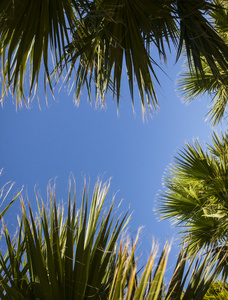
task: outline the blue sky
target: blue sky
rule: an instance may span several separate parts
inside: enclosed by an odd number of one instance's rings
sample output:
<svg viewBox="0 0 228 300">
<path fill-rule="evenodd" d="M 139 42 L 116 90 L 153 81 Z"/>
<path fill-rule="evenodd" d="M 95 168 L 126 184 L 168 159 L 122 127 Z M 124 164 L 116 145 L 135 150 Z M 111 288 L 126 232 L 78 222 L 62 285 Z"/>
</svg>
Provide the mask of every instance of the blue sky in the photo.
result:
<svg viewBox="0 0 228 300">
<path fill-rule="evenodd" d="M 35 98 L 29 110 L 24 107 L 16 111 L 11 97 L 5 98 L 3 108 L 0 108 L 0 128 L 1 144 L 0 151 L 1 165 L 3 169 L 2 182 L 15 181 L 13 192 L 15 194 L 24 186 L 23 195 L 28 194 L 31 202 L 35 201 L 33 190 L 34 186 L 45 200 L 48 181 L 56 182 L 57 199 L 67 201 L 67 194 L 69 177 L 72 173 L 76 179 L 79 200 L 83 189 L 84 177 L 90 182 L 91 190 L 99 176 L 105 181 L 111 177 L 111 186 L 108 200 L 116 193 L 116 204 L 123 200 L 120 211 L 125 211 L 129 208 L 134 213 L 128 230 L 134 235 L 140 226 L 144 226 L 140 246 L 142 251 L 149 251 L 153 236 L 163 246 L 167 238 L 170 242 L 174 237 L 177 230 L 173 229 L 169 221 L 158 222 L 157 217 L 154 212 L 156 196 L 162 186 L 162 178 L 166 168 L 172 161 L 178 150 L 183 147 L 185 142 L 191 142 L 193 138 L 199 138 L 201 142 L 209 142 L 212 129 L 209 123 L 204 121 L 208 103 L 207 99 L 196 101 L 189 105 L 182 104 L 175 91 L 175 81 L 182 64 L 174 65 L 171 62 L 166 70 L 169 76 L 161 74 L 160 78 L 162 87 L 156 87 L 160 106 L 158 113 L 153 115 L 153 119 L 143 122 L 139 100 L 136 93 L 135 102 L 135 114 L 133 112 L 125 78 L 122 89 L 119 112 L 117 116 L 116 103 L 108 95 L 105 108 L 95 108 L 94 103 L 90 105 L 85 91 L 82 95 L 79 107 L 73 105 L 73 94 L 68 95 L 67 90 L 55 91 L 56 101 L 50 97 L 46 106 L 42 88 L 40 93 L 41 110 Z M 11 208 L 5 218 L 7 224 L 14 227 L 16 216 L 19 212 L 19 200 Z"/>
</svg>

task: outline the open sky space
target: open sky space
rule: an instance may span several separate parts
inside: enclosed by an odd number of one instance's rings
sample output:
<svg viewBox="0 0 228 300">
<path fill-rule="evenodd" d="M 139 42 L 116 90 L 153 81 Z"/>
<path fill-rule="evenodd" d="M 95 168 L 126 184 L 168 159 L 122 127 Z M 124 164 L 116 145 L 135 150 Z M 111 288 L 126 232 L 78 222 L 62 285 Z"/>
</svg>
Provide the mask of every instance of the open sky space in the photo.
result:
<svg viewBox="0 0 228 300">
<path fill-rule="evenodd" d="M 130 212 L 134 212 L 129 227 L 129 232 L 135 235 L 139 226 L 144 226 L 141 236 L 140 250 L 149 252 L 153 237 L 162 247 L 167 240 L 176 239 L 175 234 L 177 230 L 172 227 L 170 221 L 158 221 L 158 217 L 154 211 L 158 199 L 157 195 L 162 188 L 162 180 L 165 170 L 172 161 L 178 150 L 182 148 L 186 142 L 192 142 L 194 138 L 199 138 L 201 142 L 209 142 L 212 130 L 209 122 L 205 122 L 205 118 L 208 108 L 208 102 L 206 98 L 192 103 L 188 106 L 182 103 L 175 90 L 177 75 L 181 69 L 181 63 L 174 65 L 171 61 L 165 70 L 169 76 L 160 73 L 161 87 L 156 87 L 160 108 L 152 117 L 143 123 L 139 98 L 135 92 L 135 113 L 132 109 L 126 78 L 123 82 L 119 111 L 117 115 L 116 102 L 108 95 L 106 101 L 106 106 L 97 108 L 89 103 L 86 91 L 82 94 L 79 107 L 75 106 L 73 102 L 73 94 L 68 95 L 67 89 L 55 90 L 56 101 L 50 96 L 46 107 L 43 90 L 39 91 L 41 106 L 41 110 L 35 98 L 28 109 L 26 107 L 16 110 L 11 96 L 6 97 L 0 110 L 0 166 L 3 170 L 0 182 L 14 181 L 15 185 L 11 193 L 15 195 L 24 185 L 23 196 L 27 195 L 35 208 L 34 186 L 44 200 L 49 181 L 56 184 L 57 200 L 66 202 L 69 178 L 73 173 L 77 186 L 77 193 L 79 204 L 85 179 L 90 183 L 91 191 L 98 177 L 105 181 L 111 178 L 111 187 L 107 199 L 111 200 L 116 193 L 116 205 L 123 199 L 119 212 L 125 212 L 130 206 Z M 20 204 L 17 200 L 5 217 L 5 221 L 9 226 L 16 227 L 16 216 L 20 211 Z M 174 245 L 179 242 L 175 240 Z"/>
</svg>

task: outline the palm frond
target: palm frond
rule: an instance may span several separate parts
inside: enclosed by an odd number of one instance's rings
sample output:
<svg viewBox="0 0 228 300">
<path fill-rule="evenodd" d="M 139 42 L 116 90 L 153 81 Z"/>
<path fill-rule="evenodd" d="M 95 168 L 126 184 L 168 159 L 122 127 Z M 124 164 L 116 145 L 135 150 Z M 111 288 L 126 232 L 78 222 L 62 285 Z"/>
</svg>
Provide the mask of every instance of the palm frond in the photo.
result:
<svg viewBox="0 0 228 300">
<path fill-rule="evenodd" d="M 45 1 L 40 0 L 36 1 L 4 0 L 0 2 L 0 52 L 2 83 L 2 99 L 9 88 L 16 97 L 16 105 L 21 104 L 22 98 L 26 102 L 25 87 L 25 82 L 30 82 L 27 84 L 29 91 L 28 96 L 30 97 L 33 89 L 37 89 L 42 62 L 45 70 L 44 75 L 44 83 L 47 79 L 51 87 L 50 76 L 50 59 L 49 51 L 50 49 L 56 65 L 61 56 L 66 54 L 64 48 L 70 42 L 69 31 L 69 27 L 75 26 L 76 16 L 81 14 L 86 2 L 86 1 L 63 0 Z M 26 73 L 29 68 L 29 80 L 26 76 Z"/>
<path fill-rule="evenodd" d="M 16 300 L 25 297 L 34 297 L 42 299 L 80 299 L 91 298 L 95 299 L 109 288 L 110 277 L 114 275 L 108 271 L 108 267 L 112 258 L 115 254 L 117 244 L 117 240 L 129 219 L 126 214 L 116 219 L 115 215 L 112 216 L 113 204 L 110 207 L 106 214 L 102 213 L 103 204 L 109 187 L 109 183 L 103 185 L 99 181 L 94 190 L 91 203 L 89 205 L 88 196 L 88 192 L 85 186 L 80 211 L 76 212 L 76 195 L 72 203 L 70 193 L 66 220 L 64 217 L 64 212 L 63 207 L 57 207 L 54 191 L 50 191 L 50 213 L 43 202 L 41 206 L 37 197 L 39 213 L 36 218 L 29 205 L 28 213 L 22 200 L 22 216 L 19 226 L 20 229 L 18 238 L 11 242 L 6 226 L 4 229 L 4 233 L 7 243 L 8 252 L 5 258 L 1 257 L 0 267 L 1 279 L 5 282 L 2 286 L 8 297 L 14 297 L 15 292 L 17 295 Z M 10 265 L 6 262 L 9 261 Z"/>
<path fill-rule="evenodd" d="M 68 80 L 72 77 L 74 68 L 76 68 L 75 84 L 76 90 L 76 101 L 79 101 L 79 97 L 83 86 L 87 84 L 90 97 L 91 95 L 91 82 L 94 80 L 96 100 L 99 96 L 103 102 L 107 90 L 111 90 L 113 94 L 117 99 L 117 107 L 119 104 L 122 74 L 124 63 L 127 71 L 129 88 L 133 104 L 134 96 L 134 80 L 137 84 L 144 114 L 147 108 L 152 108 L 156 109 L 158 104 L 152 77 L 159 83 L 154 67 L 158 65 L 150 54 L 150 45 L 155 44 L 160 56 L 166 59 L 165 42 L 169 44 L 170 38 L 175 42 L 177 38 L 177 28 L 171 13 L 170 2 L 164 2 L 143 0 L 139 3 L 131 0 L 125 1 L 114 1 L 104 1 L 98 2 L 95 8 L 83 18 L 82 23 L 73 33 L 73 41 L 66 49 L 69 56 L 66 62 L 70 62 L 70 67 L 68 75 Z"/>
<path fill-rule="evenodd" d="M 190 257 L 188 251 L 183 248 L 179 255 L 173 275 L 169 284 L 165 283 L 165 275 L 170 247 L 167 242 L 158 258 L 158 246 L 153 246 L 151 253 L 144 266 L 139 272 L 137 268 L 136 249 L 139 236 L 139 231 L 134 241 L 127 236 L 120 236 L 129 220 L 126 214 L 118 218 L 113 213 L 113 201 L 106 213 L 102 213 L 104 203 L 110 183 L 103 184 L 99 181 L 95 187 L 90 202 L 88 197 L 89 193 L 88 189 L 84 186 L 80 211 L 76 209 L 76 189 L 73 190 L 73 200 L 69 191 L 68 208 L 65 215 L 63 206 L 57 206 L 55 192 L 52 188 L 49 192 L 49 201 L 46 206 L 37 196 L 38 214 L 34 214 L 29 204 L 27 209 L 23 199 L 21 202 L 22 216 L 19 220 L 19 230 L 12 240 L 5 224 L 3 230 L 7 248 L 5 255 L 0 251 L 0 299 L 62 299 L 99 299 L 106 300 L 129 299 L 162 300 L 174 299 L 178 300 L 189 299 L 202 299 L 213 281 L 218 277 L 224 265 L 224 256 L 221 260 L 221 251 L 214 251 L 212 257 L 210 252 L 203 255 Z"/>
<path fill-rule="evenodd" d="M 228 75 L 221 71 L 220 74 L 221 78 L 219 79 L 214 76 L 207 63 L 205 61 L 202 65 L 204 74 L 204 77 L 197 76 L 195 71 L 183 73 L 177 83 L 177 87 L 178 91 L 182 97 L 182 100 L 187 103 L 193 101 L 197 97 L 202 97 L 207 93 L 211 98 L 211 108 L 206 116 L 212 122 L 213 126 L 217 125 L 226 115 L 226 110 L 228 98 Z"/>
<path fill-rule="evenodd" d="M 6 201 L 8 201 L 9 194 L 11 191 L 14 185 L 14 183 L 10 182 L 6 182 L 0 189 L 0 201 L 1 199 L 0 208 L 0 220 L 2 219 L 5 214 L 9 209 L 14 202 L 19 196 L 21 193 L 23 189 L 23 188 L 17 193 L 15 197 L 11 200 L 10 201 L 2 211 L 2 207 Z M 2 173 L 3 169 L 1 169 L 0 172 L 0 176 L 2 176 Z"/>
<path fill-rule="evenodd" d="M 203 300 L 223 300 L 227 298 L 228 296 L 228 287 L 226 283 L 225 285 L 222 281 L 218 280 L 214 282 L 213 282 L 207 292 Z"/>
<path fill-rule="evenodd" d="M 228 64 L 228 57 L 227 46 L 223 39 L 219 36 L 211 24 L 204 16 L 202 12 L 209 12 L 210 10 L 214 11 L 216 8 L 212 6 L 212 1 L 196 1 L 198 0 L 190 1 L 186 0 L 177 2 L 177 12 L 180 19 L 180 38 L 177 58 L 181 53 L 184 42 L 190 70 L 193 66 L 197 76 L 200 75 L 204 78 L 204 72 L 202 64 L 201 57 L 205 59 L 213 75 L 219 78 L 220 76 L 220 68 L 227 74 Z M 217 63 L 221 67 L 218 69 Z"/>
<path fill-rule="evenodd" d="M 152 48 L 156 49 L 162 59 L 166 60 L 166 54 L 171 42 L 177 47 L 177 61 L 185 47 L 190 68 L 196 70 L 196 74 L 206 78 L 207 75 L 203 68 L 203 59 L 207 62 L 212 73 L 217 78 L 221 77 L 220 68 L 227 74 L 228 65 L 227 61 L 228 55 L 228 47 L 213 28 L 211 23 L 202 15 L 215 8 L 208 0 L 195 3 L 180 0 L 176 6 L 172 1 L 154 1 L 142 0 L 138 6 L 137 1 L 130 0 L 124 1 L 100 1 L 96 8 L 86 15 L 82 21 L 82 25 L 74 31 L 72 43 L 67 48 L 69 56 L 65 63 L 70 62 L 70 67 L 67 77 L 67 81 L 74 77 L 76 92 L 76 101 L 78 102 L 83 86 L 87 86 L 89 95 L 91 98 L 91 82 L 94 80 L 96 100 L 99 96 L 103 102 L 108 88 L 117 99 L 117 107 L 119 103 L 122 73 L 124 62 L 127 70 L 129 88 L 133 105 L 134 103 L 134 81 L 136 81 L 139 91 L 143 113 L 147 112 L 146 107 L 151 111 L 152 107 L 155 111 L 158 104 L 153 80 L 159 82 L 154 68 L 160 65 L 154 58 Z M 75 68 L 76 76 L 72 75 Z"/>
<path fill-rule="evenodd" d="M 46 93 L 46 80 L 52 90 L 53 84 L 51 80 L 55 74 L 58 78 L 66 75 L 67 83 L 72 78 L 75 85 L 76 102 L 78 102 L 84 86 L 86 86 L 90 99 L 94 93 L 96 100 L 105 101 L 105 97 L 108 90 L 116 97 L 118 107 L 122 83 L 122 75 L 126 68 L 129 88 L 133 105 L 135 96 L 135 82 L 138 89 L 143 112 L 157 110 L 158 102 L 155 89 L 155 82 L 160 84 L 157 76 L 156 67 L 161 68 L 157 59 L 158 55 L 162 60 L 167 61 L 167 51 L 171 51 L 173 44 L 177 49 L 177 61 L 183 51 L 186 51 L 190 68 L 196 69 L 196 76 L 206 77 L 203 67 L 203 60 L 206 61 L 212 74 L 221 80 L 221 70 L 227 74 L 228 64 L 228 48 L 224 40 L 220 37 L 207 16 L 216 11 L 216 7 L 211 1 L 201 0 L 203 1 L 142 0 L 139 4 L 136 0 L 88 1 L 62 0 L 45 2 L 41 0 L 36 2 L 34 6 L 31 1 L 12 1 L 2 0 L 0 6 L 0 56 L 2 67 L 2 98 L 9 89 L 16 98 L 16 105 L 21 104 L 23 98 L 26 102 L 25 83 L 28 82 L 28 97 L 38 87 L 39 73 L 44 65 L 44 87 Z M 54 72 L 50 77 L 50 59 L 52 55 Z M 29 69 L 30 78 L 26 81 L 26 73 Z"/>
<path fill-rule="evenodd" d="M 161 193 L 158 211 L 163 219 L 171 218 L 179 226 L 185 228 L 181 233 L 191 252 L 194 253 L 198 247 L 212 249 L 218 247 L 227 247 L 227 243 L 228 221 L 227 216 L 228 208 L 227 204 L 228 194 L 227 185 L 228 187 L 228 151 L 227 153 L 228 142 L 227 133 L 220 137 L 214 133 L 212 137 L 213 145 L 207 145 L 207 149 L 203 150 L 198 140 L 192 145 L 188 144 L 179 154 L 175 161 L 174 165 L 170 166 L 164 180 L 165 191 Z"/>
<path fill-rule="evenodd" d="M 227 67 L 223 68 L 222 66 L 215 62 L 216 71 L 220 76 L 216 75 L 214 71 L 206 57 L 201 53 L 198 59 L 201 61 L 201 66 L 198 71 L 196 67 L 192 67 L 190 71 L 186 71 L 181 74 L 181 77 L 178 81 L 177 87 L 179 92 L 183 98 L 184 101 L 187 102 L 194 100 L 197 96 L 203 96 L 208 93 L 212 100 L 211 103 L 211 108 L 206 117 L 211 120 L 214 127 L 217 124 L 222 121 L 223 117 L 226 116 L 226 110 L 228 98 L 228 82 Z M 220 1 L 215 1 L 215 9 L 210 12 L 210 14 L 215 24 L 215 28 L 227 46 L 228 44 L 228 28 L 227 26 L 228 10 L 227 2 L 219 0 Z M 207 49 L 208 53 L 212 53 L 213 50 L 205 47 Z M 190 59 L 190 64 L 194 65 L 193 60 L 195 58 L 192 58 L 192 62 Z M 227 63 L 227 58 L 225 58 L 225 59 Z M 187 66 L 184 67 L 187 69 Z"/>
</svg>

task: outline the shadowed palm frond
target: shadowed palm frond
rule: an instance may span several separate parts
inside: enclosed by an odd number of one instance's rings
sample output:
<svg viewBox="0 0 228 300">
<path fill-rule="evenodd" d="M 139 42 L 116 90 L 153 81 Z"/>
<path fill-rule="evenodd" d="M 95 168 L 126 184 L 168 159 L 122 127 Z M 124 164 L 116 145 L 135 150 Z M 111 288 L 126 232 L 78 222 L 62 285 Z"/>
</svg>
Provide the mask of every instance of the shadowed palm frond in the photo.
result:
<svg viewBox="0 0 228 300">
<path fill-rule="evenodd" d="M 197 97 L 208 93 L 212 99 L 211 108 L 207 115 L 210 120 L 214 126 L 222 121 L 223 117 L 226 116 L 226 109 L 228 98 L 228 78 L 227 69 L 222 68 L 221 65 L 216 64 L 217 69 L 220 75 L 216 77 L 209 63 L 209 61 L 202 57 L 201 54 L 200 58 L 202 66 L 202 71 L 203 75 L 199 74 L 196 68 L 192 68 L 191 71 L 187 71 L 183 73 L 178 81 L 178 90 L 186 103 L 193 100 Z M 228 46 L 228 6 L 227 1 L 219 0 L 215 1 L 216 7 L 210 14 L 215 24 L 215 28 L 223 40 Z M 187 66 L 184 67 L 187 69 Z"/>
<path fill-rule="evenodd" d="M 204 72 L 201 60 L 201 57 L 205 59 L 211 71 L 216 78 L 220 78 L 220 68 L 227 73 L 228 61 L 228 57 L 227 46 L 223 39 L 220 37 L 213 27 L 213 24 L 206 19 L 202 11 L 210 13 L 211 12 L 216 11 L 217 7 L 212 5 L 213 1 L 201 1 L 195 0 L 191 1 L 185 0 L 177 1 L 177 10 L 180 21 L 180 39 L 178 51 L 178 57 L 181 53 L 182 47 L 184 43 L 190 69 L 195 71 L 197 76 L 200 75 L 204 77 Z M 219 64 L 218 68 L 217 62 Z"/>
<path fill-rule="evenodd" d="M 129 88 L 133 104 L 134 98 L 134 82 L 136 81 L 140 96 L 143 112 L 145 113 L 147 108 L 156 110 L 158 104 L 154 86 L 154 80 L 159 83 L 159 79 L 156 74 L 155 67 L 161 66 L 154 54 L 154 49 L 158 51 L 159 56 L 166 61 L 166 51 L 171 49 L 171 43 L 177 47 L 177 61 L 185 47 L 190 68 L 194 67 L 197 74 L 206 77 L 202 64 L 202 57 L 207 62 L 211 71 L 218 79 L 221 75 L 220 68 L 226 72 L 228 68 L 228 47 L 216 32 L 209 21 L 203 15 L 215 8 L 210 1 L 193 2 L 187 1 L 178 1 L 176 5 L 173 1 L 152 1 L 146 0 L 140 1 L 140 5 L 134 0 L 123 1 L 119 0 L 107 1 L 99 1 L 95 9 L 83 19 L 82 25 L 74 31 L 72 43 L 66 48 L 69 55 L 67 60 L 70 64 L 68 79 L 74 78 L 73 70 L 76 69 L 75 85 L 76 89 L 76 101 L 78 101 L 83 86 L 86 85 L 91 97 L 91 82 L 94 80 L 96 100 L 99 95 L 103 102 L 107 90 L 111 89 L 113 96 L 117 96 L 117 106 L 119 102 L 123 66 L 126 66 Z"/>
<path fill-rule="evenodd" d="M 16 94 L 16 105 L 20 104 L 23 98 L 26 102 L 25 87 L 26 84 L 28 88 L 30 97 L 33 89 L 37 89 L 38 81 L 42 63 L 44 66 L 44 83 L 47 79 L 51 87 L 49 67 L 50 69 L 50 51 L 54 62 L 54 66 L 56 65 L 61 56 L 65 55 L 65 46 L 70 42 L 69 27 L 74 27 L 76 24 L 76 16 L 80 16 L 86 6 L 86 1 L 62 0 L 55 0 L 45 1 L 41 0 L 33 1 L 27 0 L 23 1 L 17 0 L 1 0 L 0 5 L 0 53 L 2 80 L 2 99 L 9 88 L 14 96 Z M 25 77 L 29 68 L 29 78 Z"/>
<path fill-rule="evenodd" d="M 163 59 L 166 59 L 165 46 L 170 43 L 170 38 L 177 44 L 177 28 L 171 13 L 170 2 L 152 1 L 144 0 L 139 2 L 130 0 L 126 1 L 113 1 L 100 1 L 96 8 L 86 15 L 82 21 L 83 26 L 76 28 L 73 34 L 73 40 L 67 49 L 69 56 L 70 70 L 68 76 L 69 80 L 73 75 L 72 71 L 76 68 L 75 86 L 76 88 L 76 98 L 78 102 L 82 87 L 86 84 L 89 89 L 89 94 L 91 97 L 91 82 L 94 80 L 96 100 L 99 96 L 103 100 L 108 89 L 112 91 L 113 95 L 117 97 L 117 106 L 119 103 L 122 75 L 125 64 L 128 77 L 128 81 L 131 97 L 133 103 L 134 97 L 134 81 L 136 81 L 139 91 L 143 112 L 145 112 L 148 107 L 151 112 L 152 106 L 155 110 L 158 106 L 152 75 L 158 83 L 159 82 L 154 69 L 154 66 L 158 65 L 150 52 L 151 44 L 155 45 L 155 49 Z"/>
<path fill-rule="evenodd" d="M 94 94 L 96 99 L 100 98 L 104 102 L 106 93 L 110 89 L 119 106 L 122 75 L 126 68 L 128 79 L 129 88 L 133 104 L 135 96 L 135 82 L 138 89 L 143 112 L 156 110 L 158 103 L 154 83 L 159 83 L 156 68 L 161 66 L 158 56 L 163 60 L 167 60 L 167 52 L 175 46 L 178 60 L 182 52 L 186 51 L 190 67 L 195 69 L 198 76 L 205 77 L 202 60 L 206 61 L 213 75 L 220 79 L 222 70 L 227 73 L 228 66 L 228 47 L 217 33 L 208 17 L 209 14 L 215 11 L 215 7 L 211 1 L 207 0 L 196 1 L 150 0 L 116 0 L 88 1 L 62 0 L 45 2 L 41 0 L 36 1 L 34 6 L 32 1 L 14 1 L 2 0 L 0 6 L 0 56 L 2 67 L 2 96 L 10 89 L 13 95 L 16 95 L 16 104 L 21 104 L 21 100 L 26 99 L 25 90 L 25 82 L 28 83 L 29 96 L 37 86 L 42 63 L 44 67 L 44 84 L 46 92 L 46 79 L 52 89 L 53 84 L 50 77 L 50 65 L 52 56 L 54 72 L 52 76 L 57 75 L 57 81 L 60 75 L 66 76 L 67 80 L 73 79 L 75 86 L 76 98 L 77 102 L 85 84 L 90 97 Z M 30 73 L 28 81 L 25 76 L 28 68 Z"/>
</svg>

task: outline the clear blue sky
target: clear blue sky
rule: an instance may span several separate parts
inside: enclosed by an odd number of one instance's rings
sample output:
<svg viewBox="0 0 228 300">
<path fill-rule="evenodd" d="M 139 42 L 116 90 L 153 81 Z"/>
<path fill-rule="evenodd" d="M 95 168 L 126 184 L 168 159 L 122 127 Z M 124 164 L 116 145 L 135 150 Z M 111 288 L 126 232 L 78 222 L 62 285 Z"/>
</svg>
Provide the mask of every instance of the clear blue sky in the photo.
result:
<svg viewBox="0 0 228 300">
<path fill-rule="evenodd" d="M 154 213 L 156 195 L 162 187 L 162 179 L 165 169 L 172 162 L 173 157 L 186 141 L 191 142 L 193 138 L 199 138 L 201 142 L 210 140 L 211 130 L 210 124 L 204 121 L 208 103 L 205 99 L 201 101 L 196 101 L 187 106 L 181 103 L 175 91 L 175 81 L 180 70 L 180 64 L 173 67 L 173 63 L 169 63 L 169 68 L 165 69 L 171 78 L 164 75 L 160 77 L 162 87 L 156 87 L 160 106 L 159 112 L 143 124 L 139 99 L 136 92 L 135 103 L 135 114 L 133 114 L 130 97 L 127 91 L 126 80 L 122 89 L 122 96 L 118 116 L 116 109 L 116 103 L 108 95 L 106 108 L 96 109 L 88 103 L 86 92 L 82 94 L 79 108 L 73 105 L 73 94 L 68 95 L 66 90 L 55 91 L 56 101 L 49 97 L 49 106 L 45 106 L 44 91 L 40 90 L 41 111 L 35 98 L 28 111 L 25 107 L 16 111 L 11 97 L 5 98 L 3 108 L 0 108 L 0 135 L 1 139 L 0 154 L 0 167 L 4 169 L 0 182 L 15 181 L 14 194 L 24 185 L 24 195 L 28 194 L 30 201 L 35 201 L 33 190 L 35 186 L 45 200 L 48 181 L 56 179 L 57 193 L 57 199 L 67 199 L 68 180 L 71 172 L 76 180 L 79 200 L 82 192 L 84 177 L 89 181 L 92 189 L 98 177 L 102 177 L 104 181 L 111 177 L 111 187 L 108 199 L 118 192 L 116 196 L 116 204 L 123 200 L 120 211 L 126 211 L 129 206 L 133 214 L 129 229 L 134 235 L 140 225 L 145 227 L 141 236 L 141 250 L 149 251 L 153 236 L 162 246 L 167 238 L 170 242 L 176 231 L 172 227 L 169 221 L 158 222 L 157 217 Z M 18 200 L 7 214 L 5 220 L 8 225 L 15 224 L 15 218 L 20 206 Z"/>
</svg>

